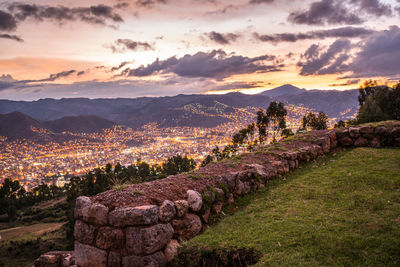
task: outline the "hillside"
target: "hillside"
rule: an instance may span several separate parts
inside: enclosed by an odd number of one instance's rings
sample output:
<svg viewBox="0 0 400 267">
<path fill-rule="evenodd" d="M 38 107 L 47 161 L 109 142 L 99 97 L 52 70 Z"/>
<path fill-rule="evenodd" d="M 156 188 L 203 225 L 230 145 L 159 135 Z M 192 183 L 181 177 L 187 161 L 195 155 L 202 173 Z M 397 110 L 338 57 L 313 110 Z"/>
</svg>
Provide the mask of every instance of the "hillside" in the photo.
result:
<svg viewBox="0 0 400 267">
<path fill-rule="evenodd" d="M 0 136 L 5 136 L 12 140 L 20 138 L 37 138 L 40 134 L 32 128 L 40 129 L 44 126 L 39 122 L 31 117 L 19 112 L 13 112 L 8 114 L 0 114 Z"/>
<path fill-rule="evenodd" d="M 289 85 L 285 85 L 271 90 L 268 90 L 256 95 L 250 95 L 239 93 L 230 93 L 222 95 L 181 95 L 166 97 L 149 97 L 129 99 L 88 99 L 84 98 L 56 99 L 42 99 L 35 101 L 18 101 L 0 100 L 0 113 L 6 113 L 14 111 L 18 111 L 42 121 L 56 120 L 68 116 L 79 116 L 94 115 L 129 127 L 138 128 L 150 122 L 156 122 L 163 127 L 182 126 L 213 127 L 229 121 L 226 115 L 238 108 L 253 107 L 266 108 L 272 100 L 281 101 L 290 104 L 301 105 L 325 112 L 331 117 L 342 117 L 346 115 L 353 115 L 358 108 L 357 91 L 335 91 L 315 90 L 309 91 Z M 200 107 L 201 112 L 197 109 L 187 108 L 196 106 Z"/>
<path fill-rule="evenodd" d="M 109 120 L 104 119 L 100 117 L 92 115 L 69 116 L 56 120 L 43 122 L 42 125 L 54 132 L 58 133 L 62 132 L 67 131 L 75 133 L 88 133 L 99 132 L 104 129 L 111 128 L 116 124 Z"/>
<path fill-rule="evenodd" d="M 275 100 L 294 105 L 300 105 L 311 108 L 317 111 L 325 112 L 329 117 L 346 118 L 354 115 L 357 111 L 359 107 L 358 98 L 357 99 L 359 93 L 357 89 L 341 91 L 335 90 L 306 90 L 295 87 L 291 85 L 286 85 L 260 93 L 259 95 L 265 95 L 269 96 Z"/>
<path fill-rule="evenodd" d="M 88 116 L 64 117 L 57 120 L 40 122 L 29 116 L 20 112 L 13 112 L 6 114 L 0 114 L 0 136 L 4 136 L 11 140 L 14 140 L 23 138 L 32 140 L 37 142 L 60 141 L 65 141 L 78 138 L 69 134 L 60 134 L 65 131 L 75 133 L 85 133 L 100 132 L 102 129 L 114 127 L 115 123 L 97 116 Z"/>
<path fill-rule="evenodd" d="M 267 90 L 260 93 L 258 94 L 261 95 L 265 95 L 273 98 L 285 95 L 297 95 L 307 91 L 305 89 L 301 89 L 292 85 L 288 84 L 286 84 L 281 86 L 280 86 L 273 89 Z"/>
<path fill-rule="evenodd" d="M 248 264 L 259 266 L 398 266 L 400 262 L 400 228 L 399 224 L 400 204 L 398 193 L 400 182 L 399 171 L 400 149 L 391 149 L 358 148 L 353 150 L 342 150 L 330 155 L 326 158 L 305 165 L 301 168 L 288 174 L 281 180 L 272 182 L 254 194 L 240 198 L 233 204 L 224 209 L 226 216 L 220 216 L 220 220 L 204 233 L 185 243 L 178 261 L 175 266 L 227 266 L 232 254 L 243 261 L 241 266 Z"/>
</svg>

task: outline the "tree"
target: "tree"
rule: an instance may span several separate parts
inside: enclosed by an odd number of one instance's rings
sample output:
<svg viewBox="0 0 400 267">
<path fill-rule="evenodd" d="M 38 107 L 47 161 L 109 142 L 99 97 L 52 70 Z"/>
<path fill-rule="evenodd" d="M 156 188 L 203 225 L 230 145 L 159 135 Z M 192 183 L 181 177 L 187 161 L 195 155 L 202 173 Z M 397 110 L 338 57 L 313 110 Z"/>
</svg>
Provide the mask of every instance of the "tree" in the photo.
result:
<svg viewBox="0 0 400 267">
<path fill-rule="evenodd" d="M 391 88 L 385 85 L 379 85 L 374 81 L 367 81 L 363 86 L 359 88 L 359 94 L 358 99 L 360 104 L 360 108 L 357 117 L 357 123 L 362 123 L 378 121 L 389 120 L 400 120 L 400 82 L 393 87 L 395 88 Z"/>
<path fill-rule="evenodd" d="M 287 138 L 294 135 L 293 131 L 290 129 L 287 128 L 283 130 L 281 134 L 282 138 Z"/>
<path fill-rule="evenodd" d="M 274 102 L 271 102 L 267 110 L 266 111 L 266 115 L 268 119 L 269 123 L 269 125 L 272 129 L 272 138 L 273 138 L 272 142 L 276 142 L 277 141 L 276 137 L 279 135 L 282 130 L 286 128 L 286 120 L 285 118 L 287 114 L 287 112 L 282 102 L 278 102 L 272 101 Z"/>
<path fill-rule="evenodd" d="M 311 112 L 310 111 L 307 115 L 303 116 L 302 123 L 302 127 L 303 129 L 307 129 L 307 127 L 311 127 L 314 130 L 322 130 L 327 129 L 327 126 L 328 118 L 326 114 L 322 112 L 319 112 L 318 116 Z"/>
<path fill-rule="evenodd" d="M 193 159 L 189 159 L 187 156 L 183 157 L 180 155 L 179 155 L 168 158 L 166 162 L 164 162 L 162 166 L 163 170 L 163 172 L 167 175 L 173 175 L 184 172 L 187 172 L 191 170 L 195 169 L 196 165 L 195 161 Z"/>
<path fill-rule="evenodd" d="M 337 124 L 334 125 L 334 128 L 342 128 L 346 126 L 345 122 L 343 120 L 339 120 Z"/>
</svg>

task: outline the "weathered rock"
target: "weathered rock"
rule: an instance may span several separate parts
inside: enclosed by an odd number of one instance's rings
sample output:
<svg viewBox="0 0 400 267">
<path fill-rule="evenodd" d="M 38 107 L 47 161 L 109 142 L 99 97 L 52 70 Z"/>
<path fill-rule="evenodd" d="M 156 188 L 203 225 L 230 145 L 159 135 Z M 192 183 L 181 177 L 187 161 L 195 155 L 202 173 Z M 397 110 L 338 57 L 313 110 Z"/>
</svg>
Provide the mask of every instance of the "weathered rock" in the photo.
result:
<svg viewBox="0 0 400 267">
<path fill-rule="evenodd" d="M 128 252 L 136 255 L 151 254 L 161 249 L 171 240 L 173 236 L 174 230 L 170 224 L 158 224 L 153 226 L 145 228 L 128 227 L 126 231 L 126 247 Z"/>
<path fill-rule="evenodd" d="M 201 217 L 205 223 L 207 223 L 210 215 L 210 209 L 208 208 L 206 209 L 202 212 Z"/>
<path fill-rule="evenodd" d="M 160 221 L 164 222 L 168 222 L 172 220 L 176 214 L 176 210 L 175 205 L 172 201 L 168 200 L 165 200 L 162 204 L 159 209 L 159 217 Z"/>
<path fill-rule="evenodd" d="M 203 202 L 201 195 L 197 191 L 191 190 L 187 190 L 187 194 L 188 198 L 187 200 L 190 208 L 192 211 L 197 212 L 201 209 Z"/>
<path fill-rule="evenodd" d="M 236 186 L 234 191 L 234 195 L 238 196 L 243 195 L 244 191 L 244 183 L 239 179 L 237 179 L 236 182 Z"/>
<path fill-rule="evenodd" d="M 218 193 L 219 199 L 221 199 L 225 197 L 225 193 L 224 190 L 223 190 L 219 188 L 215 188 L 216 192 Z"/>
<path fill-rule="evenodd" d="M 295 169 L 296 167 L 296 161 L 294 160 L 288 160 L 289 168 L 291 169 Z"/>
<path fill-rule="evenodd" d="M 396 138 L 394 144 L 395 146 L 400 147 L 400 137 L 398 138 Z"/>
<path fill-rule="evenodd" d="M 221 212 L 223 206 L 222 202 L 218 202 L 214 204 L 213 207 L 214 212 L 218 214 Z"/>
<path fill-rule="evenodd" d="M 124 234 L 122 230 L 106 226 L 107 227 L 100 227 L 97 234 L 95 243 L 97 247 L 106 250 L 110 249 L 115 250 L 119 250 L 125 246 L 125 238 Z"/>
<path fill-rule="evenodd" d="M 289 165 L 287 164 L 285 165 L 283 161 L 272 161 L 271 164 L 277 171 L 278 174 L 283 174 L 288 172 L 289 170 Z"/>
<path fill-rule="evenodd" d="M 350 127 L 349 130 L 349 135 L 354 138 L 358 138 L 360 135 L 360 128 L 352 127 Z"/>
<path fill-rule="evenodd" d="M 267 169 L 263 166 L 259 164 L 248 164 L 243 167 L 251 173 L 251 176 L 255 177 L 261 180 L 266 180 L 264 179 L 268 178 L 268 174 Z"/>
<path fill-rule="evenodd" d="M 378 148 L 382 147 L 381 146 L 381 143 L 379 138 L 375 137 L 374 137 L 371 142 L 371 147 Z"/>
<path fill-rule="evenodd" d="M 172 221 L 172 225 L 174 229 L 175 234 L 179 240 L 187 240 L 192 238 L 200 233 L 202 229 L 202 224 L 200 219 L 198 215 L 192 214 L 186 214 L 186 216 L 182 219 L 176 219 Z"/>
<path fill-rule="evenodd" d="M 376 134 L 380 136 L 383 136 L 387 134 L 387 128 L 385 127 L 377 127 L 377 129 L 376 127 L 374 131 L 375 133 Z"/>
<path fill-rule="evenodd" d="M 108 265 L 106 266 L 113 267 L 120 267 L 122 266 L 121 259 L 121 255 L 119 253 L 110 251 L 108 257 Z"/>
<path fill-rule="evenodd" d="M 121 227 L 139 225 L 149 225 L 154 224 L 158 222 L 158 207 L 154 205 L 145 205 L 147 206 L 131 207 L 124 207 L 116 209 L 109 214 L 108 219 L 110 224 L 117 227 Z"/>
<path fill-rule="evenodd" d="M 374 128 L 370 126 L 362 126 L 364 127 L 360 127 L 359 130 L 360 134 L 364 136 L 367 135 L 372 135 L 374 132 Z"/>
<path fill-rule="evenodd" d="M 151 255 L 145 256 L 129 256 L 123 257 L 122 262 L 122 266 L 125 267 L 164 267 L 166 264 L 166 260 L 164 254 L 160 251 Z"/>
<path fill-rule="evenodd" d="M 359 147 L 365 147 L 369 145 L 369 140 L 363 137 L 359 137 L 354 143 L 354 146 Z"/>
<path fill-rule="evenodd" d="M 396 139 L 397 138 L 399 138 L 400 136 L 400 127 L 395 127 L 397 128 L 393 128 L 391 131 L 391 136 Z"/>
<path fill-rule="evenodd" d="M 179 217 L 184 217 L 188 211 L 189 207 L 189 205 L 187 201 L 185 200 L 178 200 L 174 202 L 176 209 L 176 215 Z"/>
<path fill-rule="evenodd" d="M 90 225 L 87 224 L 79 220 L 77 220 L 75 221 L 74 230 L 74 236 L 75 240 L 77 240 L 82 243 L 90 245 L 93 244 L 95 233 L 96 228 L 94 226 Z"/>
<path fill-rule="evenodd" d="M 252 188 L 250 184 L 250 182 L 246 181 L 242 184 L 244 184 L 244 193 L 246 194 L 250 193 Z"/>
<path fill-rule="evenodd" d="M 231 192 L 228 197 L 228 204 L 230 204 L 234 203 L 234 196 Z"/>
<path fill-rule="evenodd" d="M 100 267 L 107 266 L 107 252 L 103 250 L 99 249 L 95 247 L 83 244 L 77 241 L 75 241 L 75 247 L 74 251 L 75 255 L 75 261 L 77 266 L 84 267 Z"/>
<path fill-rule="evenodd" d="M 313 144 L 315 144 L 322 148 L 323 152 L 325 153 L 329 153 L 331 146 L 331 141 L 329 136 L 324 136 L 326 137 L 321 137 L 314 141 L 313 140 Z M 317 152 L 316 153 L 317 155 Z"/>
<path fill-rule="evenodd" d="M 339 140 L 340 145 L 346 147 L 351 146 L 353 143 L 353 139 L 350 137 L 346 135 L 343 135 Z"/>
<path fill-rule="evenodd" d="M 59 266 L 60 258 L 56 255 L 54 255 L 46 253 L 46 254 L 41 255 L 36 261 L 35 259 L 34 266 L 37 267 L 57 267 Z"/>
<path fill-rule="evenodd" d="M 173 239 L 166 245 L 164 252 L 165 258 L 167 263 L 168 262 L 172 261 L 177 254 L 178 253 L 178 249 L 180 246 L 179 242 L 177 240 Z"/>
<path fill-rule="evenodd" d="M 97 203 L 92 203 L 90 199 L 87 197 L 82 196 L 77 198 L 76 202 L 75 211 L 75 218 L 78 219 L 82 220 L 86 222 L 93 223 L 99 225 L 105 225 L 108 223 L 107 218 L 108 212 L 108 208 L 101 204 Z"/>
</svg>

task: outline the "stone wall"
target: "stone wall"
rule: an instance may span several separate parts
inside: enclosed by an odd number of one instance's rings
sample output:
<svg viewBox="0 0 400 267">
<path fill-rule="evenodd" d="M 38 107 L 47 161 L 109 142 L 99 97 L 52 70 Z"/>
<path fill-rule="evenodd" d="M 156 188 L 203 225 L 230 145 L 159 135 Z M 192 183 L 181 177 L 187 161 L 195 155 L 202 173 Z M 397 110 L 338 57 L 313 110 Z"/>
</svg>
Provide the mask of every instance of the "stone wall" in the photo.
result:
<svg viewBox="0 0 400 267">
<path fill-rule="evenodd" d="M 256 153 L 247 153 L 232 159 L 210 164 L 192 173 L 174 176 L 161 180 L 132 186 L 122 191 L 111 190 L 91 198 L 79 197 L 76 202 L 75 215 L 76 219 L 74 235 L 75 239 L 74 255 L 66 254 L 66 257 L 74 257 L 68 261 L 59 255 L 57 262 L 51 264 L 44 261 L 44 254 L 35 262 L 35 266 L 83 266 L 87 267 L 116 266 L 164 266 L 176 255 L 179 242 L 190 239 L 199 234 L 205 229 L 210 215 L 222 212 L 222 206 L 234 202 L 235 198 L 263 187 L 269 180 L 281 177 L 292 169 L 297 168 L 301 162 L 306 162 L 322 156 L 338 146 L 347 147 L 369 146 L 378 148 L 384 146 L 400 146 L 400 124 L 389 124 L 381 127 L 366 126 L 353 128 L 310 132 L 293 137 L 276 145 L 268 145 L 261 147 Z"/>
</svg>

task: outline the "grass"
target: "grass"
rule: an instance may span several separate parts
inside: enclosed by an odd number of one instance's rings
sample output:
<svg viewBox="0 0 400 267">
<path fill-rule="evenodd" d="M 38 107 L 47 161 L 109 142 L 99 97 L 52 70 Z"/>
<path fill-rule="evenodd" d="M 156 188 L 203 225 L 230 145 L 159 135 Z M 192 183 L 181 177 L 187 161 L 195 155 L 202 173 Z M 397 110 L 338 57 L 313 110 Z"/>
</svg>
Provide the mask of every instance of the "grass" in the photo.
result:
<svg viewBox="0 0 400 267">
<path fill-rule="evenodd" d="M 66 250 L 65 235 L 65 229 L 61 226 L 65 223 L 40 223 L 33 225 L 13 228 L 0 231 L 2 238 L 0 242 L 0 266 L 14 267 L 31 266 L 34 260 L 44 253 L 49 251 L 60 250 Z"/>
<path fill-rule="evenodd" d="M 0 235 L 1 239 L 0 239 L 2 242 L 10 240 L 18 240 L 31 239 L 34 237 L 38 237 L 48 232 L 54 231 L 60 229 L 64 223 L 38 223 L 40 224 L 36 224 L 28 226 L 23 226 L 2 230 L 0 231 Z"/>
<path fill-rule="evenodd" d="M 195 257 L 203 257 L 213 251 L 230 251 L 240 249 L 258 251 L 261 256 L 255 266 L 400 266 L 400 149 L 382 149 L 358 148 L 356 149 L 339 151 L 315 162 L 309 163 L 290 173 L 283 179 L 271 183 L 256 193 L 237 199 L 233 205 L 225 208 L 226 216 L 202 234 L 183 244 L 179 260 L 183 263 L 193 265 L 207 261 Z M 193 262 L 184 261 L 189 258 L 195 258 Z"/>
</svg>

